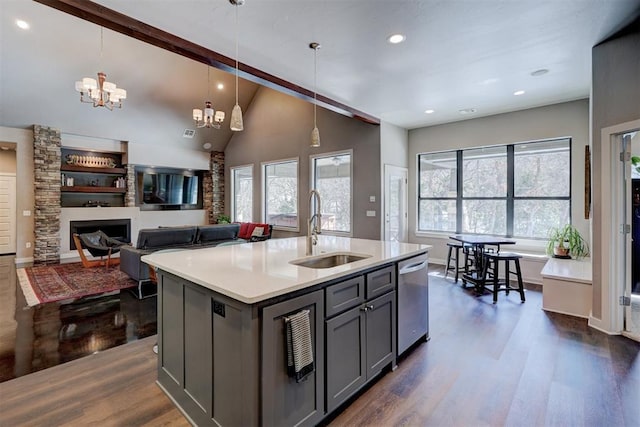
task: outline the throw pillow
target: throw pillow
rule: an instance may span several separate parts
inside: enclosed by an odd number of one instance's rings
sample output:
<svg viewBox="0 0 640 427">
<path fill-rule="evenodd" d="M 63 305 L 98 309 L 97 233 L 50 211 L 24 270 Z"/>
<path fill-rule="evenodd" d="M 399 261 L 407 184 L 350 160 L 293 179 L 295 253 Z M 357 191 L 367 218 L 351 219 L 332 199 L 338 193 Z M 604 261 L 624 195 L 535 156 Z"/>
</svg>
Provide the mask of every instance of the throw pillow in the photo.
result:
<svg viewBox="0 0 640 427">
<path fill-rule="evenodd" d="M 259 237 L 263 236 L 264 229 L 261 227 L 256 226 L 252 232 L 251 237 Z"/>
<path fill-rule="evenodd" d="M 250 223 L 243 222 L 242 224 L 241 222 L 240 228 L 238 233 L 238 237 L 242 239 L 246 239 L 250 238 L 250 235 L 248 231 Z"/>
</svg>

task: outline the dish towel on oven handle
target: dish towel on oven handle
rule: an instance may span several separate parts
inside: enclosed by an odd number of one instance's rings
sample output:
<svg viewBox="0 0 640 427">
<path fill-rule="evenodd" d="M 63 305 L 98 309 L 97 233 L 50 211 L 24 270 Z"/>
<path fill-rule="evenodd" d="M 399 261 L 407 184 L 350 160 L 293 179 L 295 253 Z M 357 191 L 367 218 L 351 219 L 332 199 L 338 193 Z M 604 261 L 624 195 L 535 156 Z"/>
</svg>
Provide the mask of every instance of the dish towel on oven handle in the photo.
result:
<svg viewBox="0 0 640 427">
<path fill-rule="evenodd" d="M 309 310 L 303 310 L 293 315 L 284 317 L 286 334 L 287 354 L 287 369 L 289 376 L 295 378 L 297 383 L 306 379 L 308 375 L 314 372 L 313 347 L 311 337 Z"/>
</svg>

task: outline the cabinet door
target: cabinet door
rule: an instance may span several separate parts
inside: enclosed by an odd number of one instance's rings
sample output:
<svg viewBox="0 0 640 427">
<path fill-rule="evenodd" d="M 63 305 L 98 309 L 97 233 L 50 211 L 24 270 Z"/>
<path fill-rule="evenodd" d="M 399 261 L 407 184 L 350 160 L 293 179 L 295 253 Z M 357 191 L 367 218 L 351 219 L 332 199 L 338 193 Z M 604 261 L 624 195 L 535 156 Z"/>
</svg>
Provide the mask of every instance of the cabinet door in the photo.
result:
<svg viewBox="0 0 640 427">
<path fill-rule="evenodd" d="M 327 393 L 327 412 L 331 412 L 366 382 L 366 369 L 364 345 L 365 337 L 365 319 L 363 306 L 359 306 L 331 319 L 326 322 L 326 342 L 327 354 L 326 363 L 327 381 L 326 385 Z"/>
<path fill-rule="evenodd" d="M 392 266 L 385 267 L 366 274 L 366 298 L 371 299 L 382 295 L 392 290 L 395 290 L 396 278 L 395 265 L 390 265 Z"/>
<path fill-rule="evenodd" d="M 330 317 L 341 312 L 351 308 L 364 302 L 364 276 L 358 276 L 327 287 L 325 291 L 326 293 L 326 302 L 325 306 L 326 310 L 326 317 Z"/>
<path fill-rule="evenodd" d="M 324 416 L 324 313 L 324 290 L 320 290 L 263 308 L 262 325 L 262 367 L 261 404 L 263 426 L 281 426 L 316 425 Z M 285 325 L 283 317 L 294 314 L 305 309 L 309 310 L 315 372 L 299 383 L 287 374 L 287 362 Z"/>
<path fill-rule="evenodd" d="M 396 355 L 396 317 L 395 290 L 373 300 L 366 301 L 366 349 L 367 379 L 381 371 L 383 367 L 394 360 Z"/>
</svg>

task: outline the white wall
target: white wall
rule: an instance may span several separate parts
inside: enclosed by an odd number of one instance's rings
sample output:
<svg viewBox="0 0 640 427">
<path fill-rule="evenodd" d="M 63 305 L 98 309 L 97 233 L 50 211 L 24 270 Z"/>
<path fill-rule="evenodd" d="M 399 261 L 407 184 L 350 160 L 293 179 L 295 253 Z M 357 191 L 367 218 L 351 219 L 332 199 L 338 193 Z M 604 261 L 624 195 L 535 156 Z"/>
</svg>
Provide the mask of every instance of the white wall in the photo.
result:
<svg viewBox="0 0 640 427">
<path fill-rule="evenodd" d="M 409 212 L 410 242 L 429 244 L 435 246 L 430 252 L 431 261 L 438 263 L 446 260 L 446 245 L 449 233 L 426 233 L 417 235 L 417 154 L 424 153 L 539 140 L 563 137 L 572 137 L 572 222 L 589 241 L 590 227 L 589 220 L 584 220 L 584 151 L 589 142 L 589 102 L 587 99 L 570 102 L 441 125 L 409 130 Z M 535 283 L 542 282 L 538 272 L 544 264 L 544 258 L 532 257 L 523 261 L 523 272 L 526 280 Z M 544 242 L 521 241 L 512 249 L 517 251 L 542 254 Z"/>
<path fill-rule="evenodd" d="M 70 251 L 69 247 L 70 221 L 119 219 L 131 219 L 131 242 L 135 247 L 139 230 L 149 228 L 156 228 L 160 226 L 171 226 L 198 225 L 207 223 L 207 210 L 157 211 L 142 211 L 137 207 L 110 207 L 106 208 L 61 208 L 60 229 L 61 242 L 60 249 L 61 259 L 78 258 L 77 250 Z"/>
<path fill-rule="evenodd" d="M 387 164 L 402 167 L 408 167 L 408 150 L 409 140 L 408 136 L 409 132 L 408 130 L 383 121 L 380 124 L 381 154 L 381 166 Z"/>
<path fill-rule="evenodd" d="M 16 204 L 17 216 L 16 226 L 17 228 L 17 240 L 16 263 L 25 263 L 33 261 L 34 223 L 33 219 L 34 203 L 33 135 L 32 130 L 0 127 L 0 140 L 4 142 L 11 142 L 16 144 L 16 174 L 17 196 Z M 31 247 L 26 249 L 26 243 L 30 243 Z M 30 216 L 23 216 L 28 212 Z"/>
</svg>

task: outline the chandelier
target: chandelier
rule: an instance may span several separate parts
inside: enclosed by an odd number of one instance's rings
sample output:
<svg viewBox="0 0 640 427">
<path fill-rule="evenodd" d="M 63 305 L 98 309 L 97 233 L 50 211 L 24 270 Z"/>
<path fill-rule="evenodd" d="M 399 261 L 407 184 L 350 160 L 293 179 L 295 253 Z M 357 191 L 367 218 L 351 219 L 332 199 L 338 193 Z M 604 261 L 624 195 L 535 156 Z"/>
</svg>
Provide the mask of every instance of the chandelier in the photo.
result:
<svg viewBox="0 0 640 427">
<path fill-rule="evenodd" d="M 218 110 L 217 112 L 213 109 L 211 101 L 206 101 L 204 111 L 200 109 L 193 109 L 193 118 L 197 128 L 211 128 L 220 129 L 221 125 L 225 117 L 225 112 Z M 208 97 L 210 97 L 210 67 L 207 65 L 207 79 Z"/>
<path fill-rule="evenodd" d="M 80 101 L 84 103 L 91 103 L 95 107 L 105 107 L 112 111 L 115 108 L 122 108 L 122 100 L 127 99 L 127 94 L 126 90 L 117 87 L 114 83 L 106 81 L 106 74 L 103 72 L 97 72 L 98 79 L 87 77 L 75 82 L 75 90 L 80 93 Z M 103 29 L 101 26 L 101 43 L 100 54 L 102 63 L 103 37 Z"/>
<path fill-rule="evenodd" d="M 206 101 L 204 111 L 200 109 L 193 109 L 193 118 L 195 122 L 197 128 L 211 128 L 220 129 L 221 124 L 224 120 L 225 116 L 224 112 L 220 110 L 216 111 L 212 108 L 212 104 L 210 101 Z"/>
</svg>

